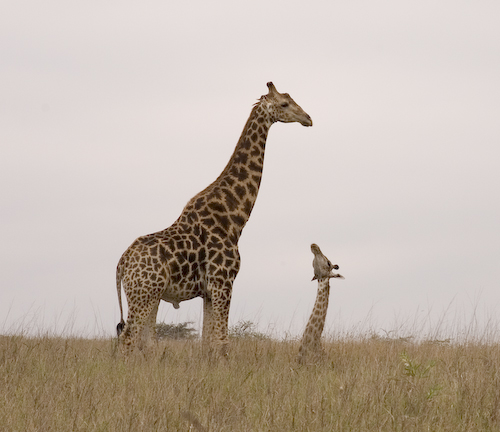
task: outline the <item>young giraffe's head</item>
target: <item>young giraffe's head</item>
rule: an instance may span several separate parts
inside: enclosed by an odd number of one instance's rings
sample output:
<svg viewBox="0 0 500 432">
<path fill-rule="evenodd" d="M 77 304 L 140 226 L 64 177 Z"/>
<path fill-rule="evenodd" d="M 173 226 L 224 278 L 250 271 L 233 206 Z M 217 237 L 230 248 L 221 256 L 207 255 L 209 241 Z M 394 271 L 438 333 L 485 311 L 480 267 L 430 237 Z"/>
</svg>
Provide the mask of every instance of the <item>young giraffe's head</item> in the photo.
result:
<svg viewBox="0 0 500 432">
<path fill-rule="evenodd" d="M 281 94 L 276 89 L 272 82 L 268 82 L 267 85 L 269 89 L 269 93 L 261 97 L 260 101 L 260 105 L 265 108 L 273 122 L 282 122 L 287 123 L 294 122 L 298 122 L 305 126 L 312 126 L 312 120 L 310 116 L 292 99 L 288 93 Z"/>
<path fill-rule="evenodd" d="M 322 253 L 318 245 L 313 243 L 311 246 L 311 250 L 314 255 L 313 266 L 315 275 L 313 280 L 318 279 L 318 280 L 322 279 L 339 278 L 343 279 L 345 278 L 341 275 L 333 272 L 333 270 L 338 270 L 339 266 L 336 264 L 332 264 L 328 258 Z"/>
</svg>

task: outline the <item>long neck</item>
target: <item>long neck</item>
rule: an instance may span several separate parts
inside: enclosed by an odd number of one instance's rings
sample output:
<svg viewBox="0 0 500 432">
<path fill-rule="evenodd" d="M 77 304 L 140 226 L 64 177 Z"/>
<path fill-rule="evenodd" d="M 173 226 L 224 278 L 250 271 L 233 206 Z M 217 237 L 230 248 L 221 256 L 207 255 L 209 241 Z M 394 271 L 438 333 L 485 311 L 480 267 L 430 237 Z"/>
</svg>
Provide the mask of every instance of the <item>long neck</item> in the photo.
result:
<svg viewBox="0 0 500 432">
<path fill-rule="evenodd" d="M 319 341 L 324 328 L 328 306 L 329 300 L 329 295 L 330 287 L 328 278 L 318 280 L 318 290 L 316 299 L 313 310 L 306 327 L 304 334 L 304 336 L 308 336 Z"/>
<path fill-rule="evenodd" d="M 243 228 L 248 220 L 256 200 L 262 176 L 266 141 L 269 129 L 273 122 L 259 102 L 253 108 L 233 153 L 227 165 L 217 179 L 210 185 L 190 200 L 179 217 L 179 221 L 195 221 L 201 218 L 201 222 L 207 226 L 216 225 L 237 241 Z"/>
<path fill-rule="evenodd" d="M 236 193 L 236 201 L 239 201 L 238 210 L 247 221 L 257 197 L 262 176 L 266 142 L 269 130 L 272 124 L 268 114 L 264 110 L 259 102 L 253 108 L 240 137 L 233 153 L 227 165 L 221 174 L 213 184 L 223 188 L 228 187 Z"/>
</svg>

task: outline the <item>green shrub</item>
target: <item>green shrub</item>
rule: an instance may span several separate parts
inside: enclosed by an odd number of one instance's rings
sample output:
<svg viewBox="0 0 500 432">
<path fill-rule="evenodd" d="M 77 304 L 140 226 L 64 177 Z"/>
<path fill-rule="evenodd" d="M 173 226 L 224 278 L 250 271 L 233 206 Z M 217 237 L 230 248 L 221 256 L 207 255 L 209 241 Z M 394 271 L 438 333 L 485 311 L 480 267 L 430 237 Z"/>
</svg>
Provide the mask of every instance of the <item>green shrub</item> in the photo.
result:
<svg viewBox="0 0 500 432">
<path fill-rule="evenodd" d="M 156 326 L 156 335 L 159 340 L 170 339 L 180 340 L 181 339 L 193 339 L 198 337 L 196 330 L 192 326 L 193 322 L 185 322 L 176 324 L 158 323 Z"/>
</svg>

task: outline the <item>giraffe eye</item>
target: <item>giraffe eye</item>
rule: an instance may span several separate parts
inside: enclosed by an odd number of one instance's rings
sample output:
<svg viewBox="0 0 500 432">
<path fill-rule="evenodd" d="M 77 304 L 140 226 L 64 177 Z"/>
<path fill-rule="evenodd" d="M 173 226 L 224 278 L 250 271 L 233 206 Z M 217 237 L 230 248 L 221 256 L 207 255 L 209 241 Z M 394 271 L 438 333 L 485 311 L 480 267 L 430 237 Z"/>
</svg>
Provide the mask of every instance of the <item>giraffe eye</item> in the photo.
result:
<svg viewBox="0 0 500 432">
<path fill-rule="evenodd" d="M 283 102 L 281 105 L 281 107 L 285 108 L 289 106 L 289 103 L 287 102 Z"/>
</svg>

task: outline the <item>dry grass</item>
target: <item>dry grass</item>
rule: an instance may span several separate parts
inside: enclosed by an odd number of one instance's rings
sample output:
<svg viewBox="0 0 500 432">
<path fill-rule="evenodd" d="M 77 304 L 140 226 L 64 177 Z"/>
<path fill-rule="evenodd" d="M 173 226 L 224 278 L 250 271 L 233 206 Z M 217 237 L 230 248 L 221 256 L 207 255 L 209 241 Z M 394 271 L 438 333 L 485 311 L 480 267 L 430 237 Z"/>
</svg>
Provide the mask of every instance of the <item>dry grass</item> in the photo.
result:
<svg viewBox="0 0 500 432">
<path fill-rule="evenodd" d="M 496 345 L 479 344 L 417 343 L 380 339 L 340 340 L 325 344 L 328 361 L 318 366 L 299 367 L 295 362 L 298 343 L 256 339 L 236 339 L 232 341 L 229 359 L 218 363 L 204 354 L 198 341 L 173 341 L 162 343 L 146 362 L 140 355 L 125 362 L 117 355 L 113 341 L 41 337 L 3 336 L 0 340 L 0 430 L 9 431 L 295 431 L 500 431 L 500 348 Z"/>
</svg>

